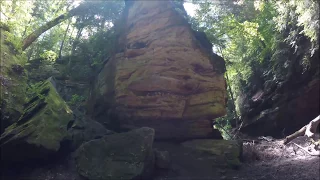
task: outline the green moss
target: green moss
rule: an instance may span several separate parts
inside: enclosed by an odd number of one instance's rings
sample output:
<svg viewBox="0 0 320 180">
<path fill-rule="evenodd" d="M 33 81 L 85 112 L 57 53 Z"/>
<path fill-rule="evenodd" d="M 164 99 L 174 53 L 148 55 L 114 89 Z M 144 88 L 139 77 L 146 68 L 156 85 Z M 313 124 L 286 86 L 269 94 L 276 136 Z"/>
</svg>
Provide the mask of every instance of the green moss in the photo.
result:
<svg viewBox="0 0 320 180">
<path fill-rule="evenodd" d="M 24 110 L 23 114 L 19 120 L 15 123 L 7 128 L 3 135 L 1 137 L 2 139 L 6 137 L 14 136 L 7 141 L 10 142 L 14 142 L 15 140 L 24 139 L 27 143 L 36 145 L 37 146 L 42 146 L 43 148 L 55 151 L 59 150 L 60 146 L 60 142 L 67 136 L 67 126 L 69 122 L 73 119 L 73 114 L 71 110 L 58 94 L 50 80 L 46 80 L 40 87 L 39 85 L 39 90 L 42 94 L 35 95 L 29 102 Z M 45 98 L 40 98 L 41 95 Z"/>
<path fill-rule="evenodd" d="M 1 73 L 0 77 L 1 85 L 1 92 L 0 101 L 1 111 L 2 115 L 6 113 L 7 118 L 1 117 L 1 122 L 5 124 L 11 124 L 18 119 L 20 115 L 23 110 L 23 105 L 26 101 L 25 93 L 27 85 L 27 74 L 24 69 L 24 65 L 27 59 L 25 54 L 14 52 L 8 43 L 6 43 L 9 32 L 4 30 L 3 28 L 0 28 L 0 42 L 1 64 L 0 69 Z"/>
</svg>

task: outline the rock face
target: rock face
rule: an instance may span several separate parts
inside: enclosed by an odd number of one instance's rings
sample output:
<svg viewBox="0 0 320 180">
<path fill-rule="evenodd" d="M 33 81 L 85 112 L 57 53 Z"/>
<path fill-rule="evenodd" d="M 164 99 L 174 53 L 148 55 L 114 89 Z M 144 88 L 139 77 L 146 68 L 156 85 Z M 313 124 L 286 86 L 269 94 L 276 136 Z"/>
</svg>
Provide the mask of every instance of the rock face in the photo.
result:
<svg viewBox="0 0 320 180">
<path fill-rule="evenodd" d="M 183 16 L 175 10 L 175 5 L 169 1 L 128 1 L 125 7 L 122 30 L 119 39 L 119 51 L 107 63 L 98 76 L 89 101 L 89 111 L 95 119 L 107 125 L 122 128 L 133 128 L 145 126 L 154 128 L 156 132 L 156 138 L 186 138 L 207 137 L 212 135 L 212 126 L 210 120 L 225 114 L 226 85 L 223 74 L 224 68 L 224 59 L 212 53 L 210 42 L 208 47 L 207 38 L 193 31 Z M 109 116 L 109 121 L 104 117 Z"/>
<path fill-rule="evenodd" d="M 121 133 L 105 136 L 100 139 L 90 141 L 80 146 L 75 155 L 78 172 L 83 176 L 90 180 L 110 180 L 121 179 L 125 180 L 138 179 L 149 179 L 149 176 L 152 174 L 154 165 L 154 156 L 152 147 L 154 138 L 154 130 L 150 128 L 141 128 L 125 133 Z"/>
<path fill-rule="evenodd" d="M 320 100 L 319 57 L 319 50 L 315 51 L 314 55 L 311 58 L 308 50 L 311 46 L 308 40 L 301 38 L 297 43 L 299 47 L 305 47 L 297 50 L 287 45 L 282 48 L 287 52 L 284 57 L 288 58 L 288 67 L 281 66 L 276 69 L 282 73 L 280 75 L 276 76 L 271 73 L 265 73 L 265 77 L 258 77 L 261 79 L 257 82 L 253 81 L 252 83 L 255 88 L 249 87 L 250 90 L 239 106 L 244 108 L 241 113 L 243 124 L 241 131 L 250 135 L 257 136 L 272 136 L 282 138 L 298 130 L 320 114 Z M 310 63 L 308 68 L 303 67 L 302 62 L 306 61 Z M 279 62 L 281 59 L 277 59 Z"/>
<path fill-rule="evenodd" d="M 73 114 L 71 110 L 58 94 L 55 89 L 54 82 L 49 79 L 39 86 L 35 95 L 25 106 L 24 112 L 18 121 L 7 128 L 0 138 L 1 160 L 16 161 L 21 161 L 38 158 L 46 158 L 51 153 L 57 152 L 60 148 L 60 145 L 67 135 L 68 126 L 72 125 L 73 119 Z"/>
</svg>

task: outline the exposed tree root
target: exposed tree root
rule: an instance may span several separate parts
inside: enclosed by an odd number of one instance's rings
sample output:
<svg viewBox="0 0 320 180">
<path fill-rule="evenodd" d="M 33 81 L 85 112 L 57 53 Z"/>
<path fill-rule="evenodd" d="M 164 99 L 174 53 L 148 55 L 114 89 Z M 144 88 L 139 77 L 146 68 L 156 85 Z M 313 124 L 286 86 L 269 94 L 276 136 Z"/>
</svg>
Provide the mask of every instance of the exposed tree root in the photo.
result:
<svg viewBox="0 0 320 180">
<path fill-rule="evenodd" d="M 312 156 L 320 156 L 320 151 L 313 152 L 309 152 L 308 149 L 305 148 L 295 143 L 291 142 L 291 143 L 295 145 L 307 153 Z"/>
<path fill-rule="evenodd" d="M 306 125 L 299 130 L 292 134 L 288 136 L 283 140 L 283 144 L 287 144 L 293 140 L 294 139 L 300 136 L 304 136 L 304 135 L 310 138 L 312 138 L 316 132 L 318 125 L 319 127 L 320 119 L 320 115 L 316 117 L 316 118 L 311 121 Z"/>
</svg>

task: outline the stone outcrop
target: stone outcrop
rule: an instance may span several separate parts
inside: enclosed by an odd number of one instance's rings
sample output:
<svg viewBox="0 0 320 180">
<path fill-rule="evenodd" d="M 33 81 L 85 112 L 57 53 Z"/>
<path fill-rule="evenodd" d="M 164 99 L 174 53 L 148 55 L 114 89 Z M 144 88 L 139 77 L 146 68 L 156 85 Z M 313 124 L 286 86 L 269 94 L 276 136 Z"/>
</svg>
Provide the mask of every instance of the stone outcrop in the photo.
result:
<svg viewBox="0 0 320 180">
<path fill-rule="evenodd" d="M 119 39 L 118 51 L 107 63 L 97 77 L 89 102 L 89 112 L 95 119 L 108 126 L 121 129 L 125 128 L 130 129 L 145 126 L 154 128 L 156 132 L 156 138 L 192 138 L 212 136 L 212 131 L 211 119 L 225 115 L 226 84 L 224 77 L 224 59 L 212 53 L 211 45 L 203 34 L 194 32 L 184 17 L 176 11 L 174 3 L 167 1 L 128 1 L 121 21 L 122 25 L 118 25 L 120 34 Z M 215 132 L 219 137 L 219 133 Z"/>
<path fill-rule="evenodd" d="M 120 133 L 106 136 L 100 139 L 90 141 L 81 145 L 75 154 L 75 158 L 78 171 L 81 175 L 90 180 L 116 180 L 121 179 L 125 180 L 138 179 L 149 179 L 153 172 L 155 159 L 152 147 L 154 138 L 154 129 L 144 127 L 139 129 L 124 133 Z"/>
<path fill-rule="evenodd" d="M 61 144 L 67 136 L 67 129 L 73 124 L 73 112 L 62 99 L 56 91 L 53 81 L 49 79 L 37 87 L 37 91 L 27 104 L 25 104 L 24 112 L 17 122 L 6 128 L 4 133 L 0 136 L 1 160 L 6 161 L 11 161 L 20 162 L 32 159 L 37 159 L 46 158 L 53 153 L 58 152 L 61 146 Z"/>
<path fill-rule="evenodd" d="M 285 52 L 283 55 L 275 60 L 281 62 L 287 61 L 288 66 L 276 66 L 274 71 L 278 74 L 273 73 L 270 67 L 268 69 L 262 76 L 257 75 L 255 81 L 250 81 L 252 85 L 248 87 L 249 91 L 241 100 L 239 105 L 242 109 L 241 114 L 243 122 L 241 131 L 250 135 L 257 136 L 272 136 L 282 138 L 298 130 L 320 114 L 320 80 L 319 75 L 320 71 L 319 66 L 319 50 L 316 50 L 312 57 L 308 51 L 313 47 L 307 38 L 301 35 L 297 41 L 297 45 L 304 48 L 295 49 L 288 45 L 284 44 L 281 50 Z M 308 64 L 307 68 L 303 64 L 303 62 Z"/>
</svg>

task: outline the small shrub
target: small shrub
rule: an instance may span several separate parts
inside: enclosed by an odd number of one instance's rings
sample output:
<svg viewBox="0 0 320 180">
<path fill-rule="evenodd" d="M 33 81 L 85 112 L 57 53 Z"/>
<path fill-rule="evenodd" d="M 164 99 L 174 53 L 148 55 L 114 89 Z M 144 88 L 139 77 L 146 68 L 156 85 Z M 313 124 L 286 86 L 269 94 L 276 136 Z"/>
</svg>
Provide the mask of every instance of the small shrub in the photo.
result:
<svg viewBox="0 0 320 180">
<path fill-rule="evenodd" d="M 41 92 L 41 88 L 39 87 L 44 83 L 41 81 L 33 84 L 29 84 L 29 85 L 27 89 L 26 94 L 29 99 L 35 97 L 33 96 L 37 96 L 41 99 L 44 99 L 45 98 Z"/>
<path fill-rule="evenodd" d="M 81 102 L 85 101 L 86 98 L 83 96 L 77 94 L 73 94 L 70 101 L 67 103 L 73 106 L 81 104 Z"/>
<path fill-rule="evenodd" d="M 42 59 L 52 62 L 56 61 L 57 58 L 57 54 L 54 52 L 50 50 L 48 52 L 47 50 L 43 52 L 40 56 Z"/>
</svg>

